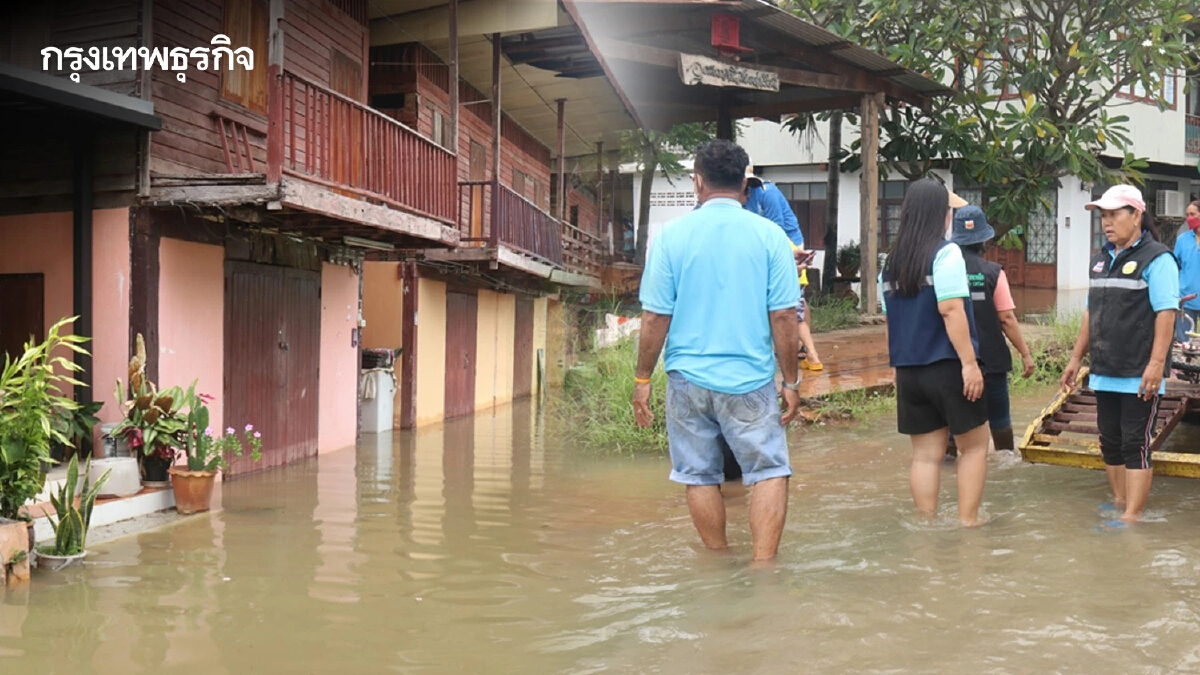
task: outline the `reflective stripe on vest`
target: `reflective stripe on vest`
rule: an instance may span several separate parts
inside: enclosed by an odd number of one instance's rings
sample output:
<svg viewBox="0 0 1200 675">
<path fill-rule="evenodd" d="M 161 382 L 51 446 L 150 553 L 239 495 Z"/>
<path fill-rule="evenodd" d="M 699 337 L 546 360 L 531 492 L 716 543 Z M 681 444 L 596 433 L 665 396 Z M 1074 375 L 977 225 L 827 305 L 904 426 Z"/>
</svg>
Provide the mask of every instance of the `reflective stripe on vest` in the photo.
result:
<svg viewBox="0 0 1200 675">
<path fill-rule="evenodd" d="M 891 282 L 884 282 L 884 290 L 890 292 L 894 292 L 896 289 L 895 285 Z M 923 285 L 928 286 L 933 286 L 933 276 L 926 276 L 925 280 Z"/>
<path fill-rule="evenodd" d="M 1148 282 L 1141 278 L 1135 279 L 1109 278 L 1094 278 L 1090 280 L 1090 288 L 1113 288 L 1127 290 L 1144 290 L 1149 288 Z"/>
</svg>

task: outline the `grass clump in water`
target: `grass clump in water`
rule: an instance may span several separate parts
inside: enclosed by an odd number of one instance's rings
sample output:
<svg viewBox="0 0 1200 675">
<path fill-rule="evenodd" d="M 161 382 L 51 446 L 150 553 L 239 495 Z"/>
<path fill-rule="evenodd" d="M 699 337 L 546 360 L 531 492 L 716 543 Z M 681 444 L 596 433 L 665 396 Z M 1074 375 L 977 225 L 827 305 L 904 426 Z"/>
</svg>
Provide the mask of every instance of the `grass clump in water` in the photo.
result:
<svg viewBox="0 0 1200 675">
<path fill-rule="evenodd" d="M 636 425 L 632 405 L 638 349 L 638 339 L 636 334 L 613 346 L 590 354 L 582 363 L 568 371 L 564 380 L 564 390 L 568 404 L 564 410 L 573 435 L 586 449 L 603 454 L 664 454 L 667 450 L 665 414 L 666 373 L 658 367 L 653 376 L 651 407 L 656 417 L 651 427 L 644 429 Z"/>
<path fill-rule="evenodd" d="M 1045 332 L 1027 341 L 1035 364 L 1034 374 L 1028 379 L 1021 378 L 1021 360 L 1019 354 L 1014 353 L 1014 369 L 1010 376 L 1012 390 L 1017 391 L 1040 388 L 1057 384 L 1070 359 L 1075 342 L 1081 329 L 1083 314 L 1078 311 L 1064 311 L 1055 313 Z"/>
<path fill-rule="evenodd" d="M 802 413 L 801 418 L 805 423 L 820 425 L 845 422 L 863 423 L 871 421 L 880 414 L 893 411 L 896 403 L 894 385 L 883 386 L 834 392 L 820 397 L 802 399 Z"/>
</svg>

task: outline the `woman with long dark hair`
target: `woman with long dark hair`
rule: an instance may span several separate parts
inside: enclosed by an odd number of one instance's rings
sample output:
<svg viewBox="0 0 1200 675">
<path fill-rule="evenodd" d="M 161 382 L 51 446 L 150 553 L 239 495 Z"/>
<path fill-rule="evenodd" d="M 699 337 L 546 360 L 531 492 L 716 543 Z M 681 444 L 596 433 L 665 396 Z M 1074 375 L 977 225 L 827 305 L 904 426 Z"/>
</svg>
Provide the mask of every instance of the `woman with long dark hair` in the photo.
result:
<svg viewBox="0 0 1200 675">
<path fill-rule="evenodd" d="M 895 368 L 899 432 L 910 437 L 913 453 L 909 482 L 917 509 L 932 518 L 937 512 L 941 466 L 951 432 L 958 442 L 958 517 L 963 526 L 976 526 L 986 476 L 988 437 L 988 414 L 985 400 L 966 269 L 960 248 L 946 239 L 954 208 L 967 205 L 937 180 L 925 179 L 911 185 L 904 200 L 897 239 L 880 278 L 887 318 L 890 364 Z"/>
</svg>

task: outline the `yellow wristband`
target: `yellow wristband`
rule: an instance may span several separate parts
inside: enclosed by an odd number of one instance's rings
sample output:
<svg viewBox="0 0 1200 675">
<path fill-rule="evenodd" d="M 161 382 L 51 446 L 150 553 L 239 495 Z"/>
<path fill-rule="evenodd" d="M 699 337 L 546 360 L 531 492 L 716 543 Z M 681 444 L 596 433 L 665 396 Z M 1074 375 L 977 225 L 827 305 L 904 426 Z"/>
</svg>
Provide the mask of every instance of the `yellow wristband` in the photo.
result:
<svg viewBox="0 0 1200 675">
<path fill-rule="evenodd" d="M 636 378 L 635 376 L 635 383 L 640 384 L 649 384 L 652 382 L 652 378 Z"/>
</svg>

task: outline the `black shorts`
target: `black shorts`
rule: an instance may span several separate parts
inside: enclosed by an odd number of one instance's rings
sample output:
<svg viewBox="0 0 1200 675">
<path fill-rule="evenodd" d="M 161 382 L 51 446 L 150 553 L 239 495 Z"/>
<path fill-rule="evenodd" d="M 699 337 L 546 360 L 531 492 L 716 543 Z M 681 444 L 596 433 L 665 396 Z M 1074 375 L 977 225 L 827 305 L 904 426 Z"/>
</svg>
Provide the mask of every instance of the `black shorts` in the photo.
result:
<svg viewBox="0 0 1200 675">
<path fill-rule="evenodd" d="M 1135 394 L 1096 391 L 1097 413 L 1097 426 L 1099 430 L 1102 455 L 1107 466 L 1123 466 L 1129 469 L 1151 469 L 1151 454 L 1150 445 L 1154 435 L 1160 398 L 1157 394 L 1149 401 L 1145 401 Z"/>
<path fill-rule="evenodd" d="M 899 433 L 907 435 L 917 435 L 929 433 L 948 427 L 953 435 L 962 435 L 987 423 L 989 418 L 986 397 L 982 396 L 974 402 L 968 401 L 963 394 L 963 384 L 960 360 L 945 360 L 922 366 L 896 367 L 896 385 L 898 428 Z"/>
</svg>

